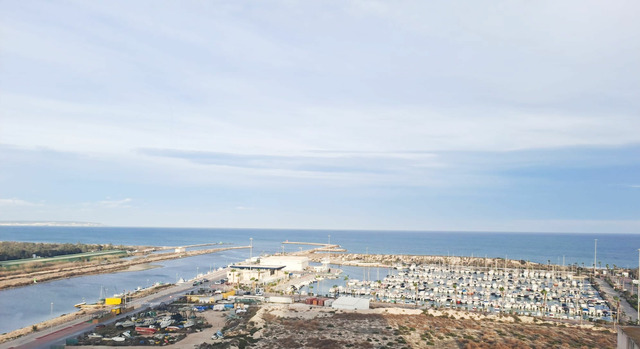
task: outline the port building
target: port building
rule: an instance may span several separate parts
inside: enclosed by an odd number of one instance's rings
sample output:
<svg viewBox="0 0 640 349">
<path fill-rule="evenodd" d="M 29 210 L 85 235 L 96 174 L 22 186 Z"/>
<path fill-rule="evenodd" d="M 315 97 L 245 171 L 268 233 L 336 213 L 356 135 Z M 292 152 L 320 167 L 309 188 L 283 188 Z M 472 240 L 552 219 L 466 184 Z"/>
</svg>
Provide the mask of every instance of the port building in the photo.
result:
<svg viewBox="0 0 640 349">
<path fill-rule="evenodd" d="M 239 264 L 231 265 L 227 274 L 228 281 L 231 283 L 247 284 L 258 283 L 266 283 L 276 281 L 284 278 L 288 276 L 288 273 L 284 271 L 286 265 Z"/>
<path fill-rule="evenodd" d="M 283 271 L 292 272 L 299 272 L 303 271 L 307 269 L 309 265 L 309 258 L 302 256 L 270 256 L 266 257 L 260 257 L 260 265 L 281 265 L 285 266 Z"/>
</svg>

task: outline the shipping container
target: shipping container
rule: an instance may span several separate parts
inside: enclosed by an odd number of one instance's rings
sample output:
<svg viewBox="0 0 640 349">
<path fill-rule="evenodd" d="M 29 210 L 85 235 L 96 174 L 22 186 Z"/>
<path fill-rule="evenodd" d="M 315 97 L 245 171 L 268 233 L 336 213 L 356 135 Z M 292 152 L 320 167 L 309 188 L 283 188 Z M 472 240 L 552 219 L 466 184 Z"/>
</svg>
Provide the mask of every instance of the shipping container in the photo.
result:
<svg viewBox="0 0 640 349">
<path fill-rule="evenodd" d="M 106 298 L 105 300 L 105 304 L 108 305 L 120 305 L 122 302 L 122 298 Z"/>
</svg>

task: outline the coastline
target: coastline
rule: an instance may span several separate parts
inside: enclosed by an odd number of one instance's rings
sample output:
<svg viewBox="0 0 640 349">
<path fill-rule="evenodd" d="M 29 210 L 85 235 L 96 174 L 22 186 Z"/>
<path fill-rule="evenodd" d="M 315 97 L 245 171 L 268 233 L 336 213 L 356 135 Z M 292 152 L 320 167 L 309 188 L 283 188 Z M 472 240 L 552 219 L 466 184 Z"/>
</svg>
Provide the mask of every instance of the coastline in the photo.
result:
<svg viewBox="0 0 640 349">
<path fill-rule="evenodd" d="M 235 247 L 229 247 L 199 250 L 156 254 L 142 256 L 128 260 L 118 260 L 107 264 L 74 266 L 45 271 L 38 271 L 34 272 L 8 276 L 0 278 L 0 290 L 5 289 L 26 286 L 34 283 L 34 277 L 39 282 L 53 281 L 66 278 L 81 276 L 129 271 L 139 271 L 154 268 L 151 263 L 174 259 L 190 257 L 207 254 L 236 249 L 246 249 L 250 246 L 237 246 Z M 139 265 L 146 265 L 148 266 L 136 267 Z"/>
</svg>

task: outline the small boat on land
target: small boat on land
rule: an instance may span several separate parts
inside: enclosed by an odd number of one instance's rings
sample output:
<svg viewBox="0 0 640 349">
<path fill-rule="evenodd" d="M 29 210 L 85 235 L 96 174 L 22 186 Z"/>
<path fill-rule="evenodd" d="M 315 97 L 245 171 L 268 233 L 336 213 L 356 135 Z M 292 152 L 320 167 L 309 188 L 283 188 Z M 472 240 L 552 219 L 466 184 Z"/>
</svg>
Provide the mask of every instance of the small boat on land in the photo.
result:
<svg viewBox="0 0 640 349">
<path fill-rule="evenodd" d="M 117 327 L 125 327 L 123 328 L 129 327 L 133 327 L 135 325 L 132 321 L 128 320 L 122 322 L 118 322 L 114 325 Z"/>
<path fill-rule="evenodd" d="M 174 322 L 174 320 L 170 317 L 166 317 L 162 319 L 160 323 L 160 328 L 165 328 L 173 324 Z"/>
<path fill-rule="evenodd" d="M 152 327 L 135 327 L 135 331 L 139 333 L 140 334 L 145 335 L 155 334 L 153 333 L 157 332 L 157 329 Z"/>
</svg>

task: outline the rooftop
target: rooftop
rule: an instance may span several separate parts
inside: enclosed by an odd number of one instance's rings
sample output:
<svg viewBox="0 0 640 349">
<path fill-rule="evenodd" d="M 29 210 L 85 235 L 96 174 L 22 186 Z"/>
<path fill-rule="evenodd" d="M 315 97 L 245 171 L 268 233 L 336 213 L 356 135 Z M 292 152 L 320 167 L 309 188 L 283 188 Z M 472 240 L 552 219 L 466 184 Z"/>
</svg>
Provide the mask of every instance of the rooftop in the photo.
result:
<svg viewBox="0 0 640 349">
<path fill-rule="evenodd" d="M 621 328 L 624 333 L 636 343 L 636 345 L 640 345 L 640 327 L 636 326 L 623 326 Z"/>
<path fill-rule="evenodd" d="M 231 265 L 230 268 L 233 269 L 253 269 L 274 270 L 280 270 L 286 267 L 283 265 L 268 265 L 248 264 L 238 264 L 236 265 Z"/>
</svg>

